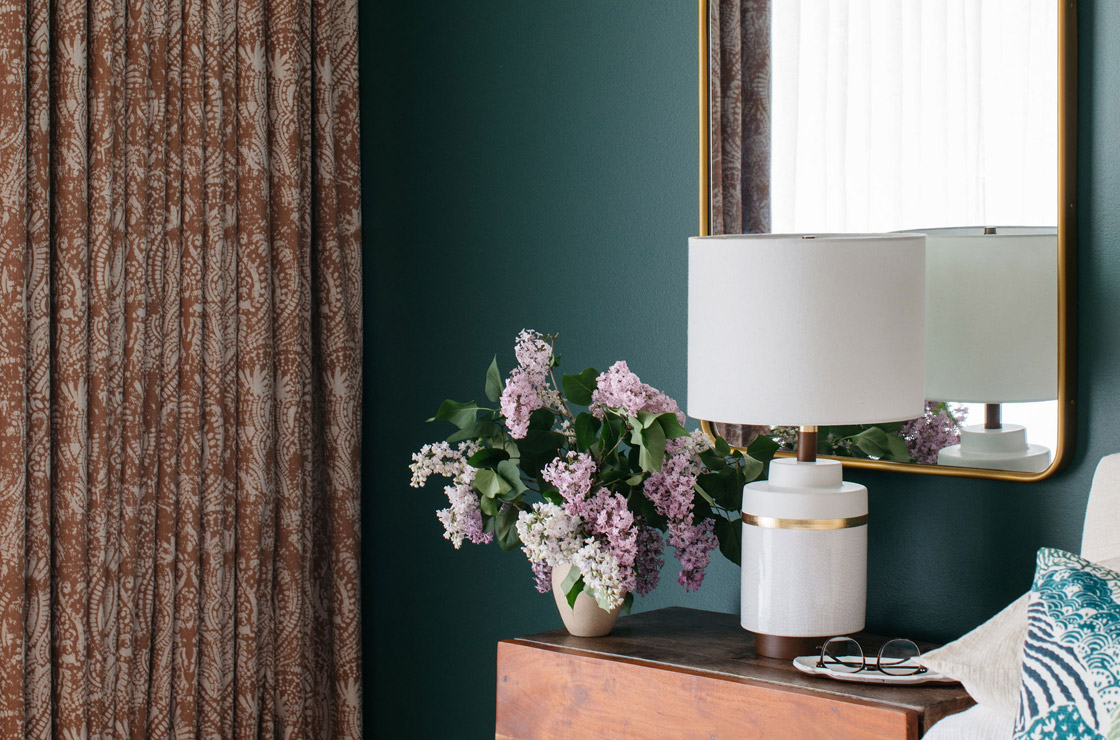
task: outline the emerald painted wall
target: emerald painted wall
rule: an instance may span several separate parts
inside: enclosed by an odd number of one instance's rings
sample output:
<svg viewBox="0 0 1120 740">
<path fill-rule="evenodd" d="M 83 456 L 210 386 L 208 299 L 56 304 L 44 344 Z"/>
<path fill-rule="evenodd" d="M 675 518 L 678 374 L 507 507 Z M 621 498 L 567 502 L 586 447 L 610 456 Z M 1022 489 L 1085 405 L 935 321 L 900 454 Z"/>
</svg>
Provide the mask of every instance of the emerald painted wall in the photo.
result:
<svg viewBox="0 0 1120 740">
<path fill-rule="evenodd" d="M 489 547 L 452 550 L 433 514 L 444 499 L 437 485 L 418 492 L 408 487 L 409 453 L 446 432 L 424 421 L 444 398 L 480 398 L 483 373 L 494 352 L 508 371 L 514 335 L 524 326 L 559 333 L 565 368 L 605 367 L 622 358 L 645 380 L 683 401 L 685 386 L 685 241 L 697 228 L 697 133 L 695 4 L 691 0 L 437 1 L 422 3 L 364 3 L 361 9 L 366 331 L 363 594 L 368 736 L 483 738 L 492 735 L 496 641 L 559 626 L 550 595 L 536 594 L 525 558 Z M 1080 32 L 1080 438 L 1069 470 L 1039 485 L 849 471 L 872 491 L 868 627 L 883 633 L 933 639 L 952 639 L 992 614 L 1029 586 L 1036 547 L 1049 545 L 1076 549 L 1092 470 L 1100 456 L 1120 449 L 1120 250 L 1117 239 L 1120 222 L 1120 76 L 1113 61 L 1120 56 L 1120 3 L 1082 0 Z M 667 566 L 663 586 L 635 606 L 639 610 L 674 605 L 737 612 L 738 570 L 719 559 L 698 594 L 684 595 Z"/>
</svg>

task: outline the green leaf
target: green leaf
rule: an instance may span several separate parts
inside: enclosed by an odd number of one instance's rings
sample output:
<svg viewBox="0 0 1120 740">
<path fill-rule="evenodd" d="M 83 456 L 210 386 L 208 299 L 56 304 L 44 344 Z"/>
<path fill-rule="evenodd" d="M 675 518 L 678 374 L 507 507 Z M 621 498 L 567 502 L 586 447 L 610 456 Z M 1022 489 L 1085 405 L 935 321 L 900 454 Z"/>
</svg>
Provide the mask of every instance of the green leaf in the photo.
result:
<svg viewBox="0 0 1120 740">
<path fill-rule="evenodd" d="M 766 465 L 773 459 L 774 455 L 779 450 L 779 444 L 771 437 L 765 434 L 760 434 L 747 446 L 747 451 L 750 456 L 756 460 Z"/>
<path fill-rule="evenodd" d="M 631 428 L 636 431 L 640 429 L 648 428 L 659 419 L 660 415 L 655 413 L 642 410 L 644 411 L 638 411 L 636 417 L 630 417 L 631 421 Z"/>
<path fill-rule="evenodd" d="M 911 462 L 908 448 L 904 439 L 896 434 L 887 434 L 887 440 L 889 451 L 885 459 L 897 462 Z"/>
<path fill-rule="evenodd" d="M 879 458 L 884 458 L 890 454 L 888 435 L 880 427 L 869 427 L 861 432 L 848 437 L 856 447 L 870 457 Z"/>
<path fill-rule="evenodd" d="M 615 448 L 618 444 L 622 436 L 623 422 L 620 418 L 612 414 L 607 414 L 604 419 L 599 447 L 601 455 Z"/>
<path fill-rule="evenodd" d="M 562 506 L 566 501 L 557 488 L 553 487 L 542 489 L 541 495 L 544 500 L 555 505 Z"/>
<path fill-rule="evenodd" d="M 715 518 L 715 514 L 709 502 L 704 497 L 694 498 L 693 505 L 692 520 L 694 524 L 699 524 L 709 518 Z"/>
<path fill-rule="evenodd" d="M 572 565 L 561 585 L 561 591 L 566 598 L 568 605 L 573 609 L 579 593 L 583 591 L 585 584 L 580 570 Z"/>
<path fill-rule="evenodd" d="M 511 504 L 504 504 L 496 519 L 495 534 L 499 547 L 504 551 L 510 551 L 520 546 L 521 544 L 516 528 L 519 510 Z"/>
<path fill-rule="evenodd" d="M 750 455 L 746 455 L 741 458 L 741 472 L 743 484 L 758 479 L 764 470 L 765 464 Z"/>
<path fill-rule="evenodd" d="M 726 457 L 718 454 L 713 450 L 706 450 L 700 453 L 700 457 L 701 461 L 706 468 L 710 470 L 719 470 L 724 468 L 728 465 Z"/>
<path fill-rule="evenodd" d="M 526 475 L 532 478 L 538 478 L 542 469 L 556 457 L 566 441 L 564 435 L 556 432 L 530 428 L 527 432 L 525 439 L 517 440 L 517 445 L 520 455 L 520 466 Z"/>
<path fill-rule="evenodd" d="M 680 424 L 675 414 L 668 412 L 658 416 L 657 419 L 661 426 L 667 439 L 674 439 L 689 436 L 689 432 Z"/>
<path fill-rule="evenodd" d="M 490 516 L 496 516 L 499 512 L 501 504 L 500 499 L 484 496 L 480 498 L 480 507 L 483 513 Z"/>
<path fill-rule="evenodd" d="M 472 455 L 467 461 L 470 466 L 477 468 L 492 468 L 497 466 L 502 460 L 508 460 L 510 456 L 505 450 L 497 448 L 482 448 Z"/>
<path fill-rule="evenodd" d="M 640 441 L 639 466 L 647 472 L 659 472 L 664 458 L 666 442 L 666 436 L 660 424 L 654 424 L 646 428 L 642 429 L 640 433 Z"/>
<path fill-rule="evenodd" d="M 706 491 L 698 477 L 697 481 L 694 485 L 694 489 L 701 497 L 704 500 L 710 505 L 716 504 L 713 496 Z"/>
<path fill-rule="evenodd" d="M 715 532 L 718 540 L 721 553 L 730 561 L 740 566 L 741 552 L 742 529 L 743 523 L 741 519 L 729 520 L 719 516 L 715 521 Z"/>
<path fill-rule="evenodd" d="M 494 470 L 488 469 L 481 469 L 476 474 L 474 479 L 473 488 L 485 497 L 495 497 L 512 489 Z"/>
<path fill-rule="evenodd" d="M 644 473 L 639 472 L 632 475 L 626 479 L 626 484 L 632 487 L 637 486 L 643 482 L 644 478 Z"/>
<path fill-rule="evenodd" d="M 714 443 L 714 447 L 715 453 L 721 457 L 728 457 L 731 453 L 731 448 L 727 440 L 718 434 L 715 434 Z"/>
<path fill-rule="evenodd" d="M 504 460 L 497 464 L 496 470 L 499 477 L 511 487 L 511 493 L 519 495 L 529 489 L 524 485 L 521 476 L 521 471 L 517 465 L 509 460 Z"/>
<path fill-rule="evenodd" d="M 585 452 L 593 445 L 595 441 L 602 423 L 601 421 L 589 413 L 583 411 L 576 418 L 574 426 L 577 450 L 581 452 Z"/>
<path fill-rule="evenodd" d="M 552 429 L 555 423 L 555 414 L 549 408 L 541 408 L 531 412 L 529 427 L 531 429 L 547 431 Z"/>
<path fill-rule="evenodd" d="M 583 406 L 589 406 L 592 402 L 592 395 L 597 386 L 597 379 L 600 373 L 592 368 L 587 368 L 576 375 L 566 374 L 562 376 L 561 383 L 563 393 L 568 401 Z"/>
<path fill-rule="evenodd" d="M 488 400 L 495 403 L 499 401 L 503 388 L 503 384 L 501 375 L 499 371 L 495 355 L 486 373 L 485 386 L 485 393 Z"/>
<path fill-rule="evenodd" d="M 462 403 L 448 399 L 443 402 L 434 416 L 427 421 L 441 420 L 448 421 L 461 429 L 475 423 L 478 410 L 484 410 L 473 401 Z"/>
<path fill-rule="evenodd" d="M 630 614 L 634 598 L 633 592 L 628 592 L 624 598 L 620 614 L 621 615 L 625 616 Z"/>
<path fill-rule="evenodd" d="M 484 419 L 463 427 L 446 438 L 449 443 L 455 443 L 471 439 L 494 439 L 500 434 L 501 430 L 498 423 Z"/>
</svg>

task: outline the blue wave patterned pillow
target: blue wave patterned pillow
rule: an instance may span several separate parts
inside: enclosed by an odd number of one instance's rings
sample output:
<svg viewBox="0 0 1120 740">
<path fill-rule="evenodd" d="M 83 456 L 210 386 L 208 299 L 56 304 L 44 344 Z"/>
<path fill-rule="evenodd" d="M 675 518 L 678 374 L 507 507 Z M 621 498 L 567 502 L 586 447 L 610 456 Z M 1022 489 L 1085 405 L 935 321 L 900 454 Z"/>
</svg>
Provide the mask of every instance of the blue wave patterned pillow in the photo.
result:
<svg viewBox="0 0 1120 740">
<path fill-rule="evenodd" d="M 1061 550 L 1044 548 L 1038 552 L 1035 578 L 1031 591 L 1015 740 L 1120 740 L 1120 574 Z"/>
</svg>

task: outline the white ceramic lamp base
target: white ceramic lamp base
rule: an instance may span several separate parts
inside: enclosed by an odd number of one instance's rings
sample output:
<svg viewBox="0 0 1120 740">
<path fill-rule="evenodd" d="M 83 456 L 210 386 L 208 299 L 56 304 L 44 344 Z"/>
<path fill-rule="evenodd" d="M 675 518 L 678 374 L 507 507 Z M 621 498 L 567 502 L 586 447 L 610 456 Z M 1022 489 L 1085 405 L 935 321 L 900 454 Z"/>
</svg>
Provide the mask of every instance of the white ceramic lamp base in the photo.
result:
<svg viewBox="0 0 1120 740">
<path fill-rule="evenodd" d="M 859 632 L 865 625 L 868 498 L 865 486 L 842 481 L 842 465 L 832 459 L 806 463 L 790 459 L 772 460 L 768 480 L 749 484 L 744 488 L 743 507 L 741 625 L 757 635 L 756 650 L 767 657 L 793 658 L 790 654 L 820 645 L 820 639 Z"/>
<path fill-rule="evenodd" d="M 1041 473 L 1050 466 L 1051 453 L 1048 447 L 1028 443 L 1024 426 L 1005 424 L 998 429 L 988 429 L 981 425 L 972 425 L 961 428 L 961 443 L 941 449 L 938 454 L 938 465 L 992 469 L 1036 473 Z"/>
</svg>

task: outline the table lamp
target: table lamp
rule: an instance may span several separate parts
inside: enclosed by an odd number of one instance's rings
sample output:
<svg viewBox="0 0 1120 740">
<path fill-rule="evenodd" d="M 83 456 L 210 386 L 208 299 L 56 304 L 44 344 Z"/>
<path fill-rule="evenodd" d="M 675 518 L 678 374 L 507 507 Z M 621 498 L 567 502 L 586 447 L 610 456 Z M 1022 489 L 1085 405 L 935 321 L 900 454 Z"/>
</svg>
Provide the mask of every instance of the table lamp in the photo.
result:
<svg viewBox="0 0 1120 740">
<path fill-rule="evenodd" d="M 925 239 L 920 235 L 740 235 L 691 238 L 689 243 L 687 408 L 693 418 L 737 424 L 799 425 L 798 457 L 772 460 L 768 480 L 747 484 L 743 497 L 741 626 L 755 634 L 757 653 L 783 659 L 812 653 L 826 638 L 861 631 L 865 618 L 868 502 L 865 486 L 843 481 L 840 461 L 815 459 L 817 425 L 867 424 L 918 417 L 924 410 Z"/>
<path fill-rule="evenodd" d="M 1039 473 L 1050 466 L 1051 451 L 1043 445 L 1029 444 L 1024 426 L 1002 423 L 1000 403 L 1054 400 L 1057 396 L 1058 317 L 1057 236 L 1056 228 L 1004 227 L 966 227 L 923 230 L 927 237 L 927 340 L 926 394 L 929 399 L 986 404 L 985 424 L 962 427 L 960 444 L 940 450 L 937 464 Z"/>
</svg>

